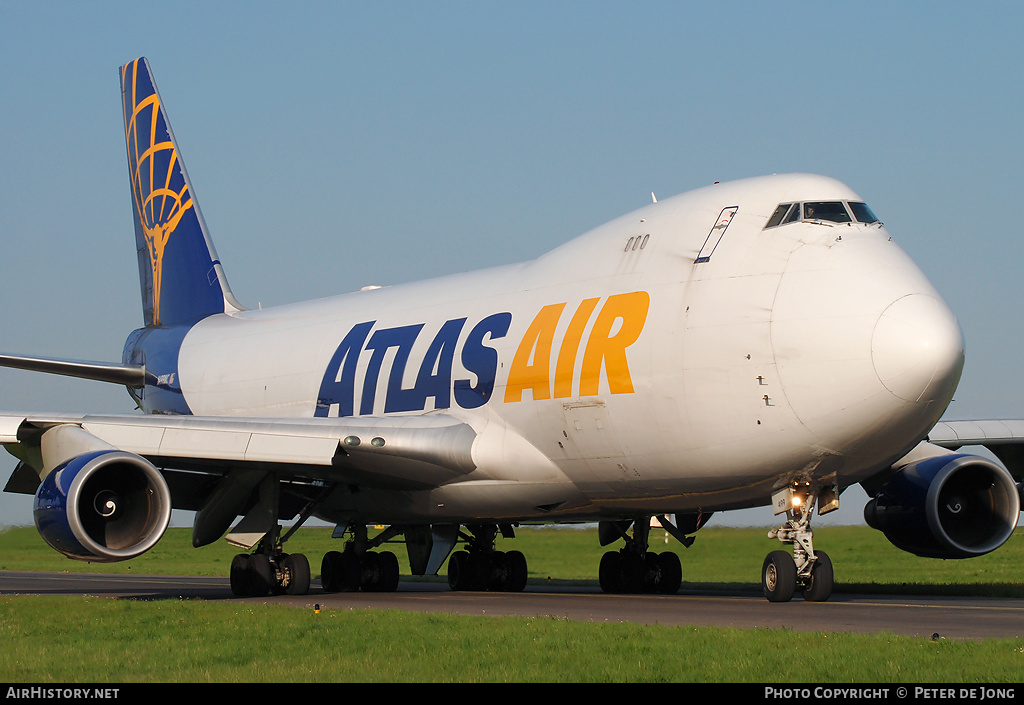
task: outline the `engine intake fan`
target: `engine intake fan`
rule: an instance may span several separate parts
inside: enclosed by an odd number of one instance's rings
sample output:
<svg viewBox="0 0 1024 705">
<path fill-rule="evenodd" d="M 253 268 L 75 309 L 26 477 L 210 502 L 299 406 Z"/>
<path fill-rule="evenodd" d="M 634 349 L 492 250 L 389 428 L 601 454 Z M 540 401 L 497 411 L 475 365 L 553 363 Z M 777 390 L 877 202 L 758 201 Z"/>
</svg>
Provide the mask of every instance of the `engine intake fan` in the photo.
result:
<svg viewBox="0 0 1024 705">
<path fill-rule="evenodd" d="M 67 461 L 50 472 L 37 489 L 34 507 L 35 524 L 40 534 L 51 547 L 72 558 L 100 562 L 114 562 L 133 558 L 150 549 L 161 538 L 169 523 L 172 508 L 170 492 L 165 480 L 153 464 L 138 455 L 118 450 L 101 450 L 82 454 Z"/>
<path fill-rule="evenodd" d="M 894 545 L 915 555 L 937 558 L 967 558 L 986 554 L 1001 546 L 1012 534 L 1019 518 L 1021 501 L 1019 490 L 1009 472 L 1000 465 L 981 456 L 965 454 L 949 454 L 915 462 L 901 468 L 865 507 L 864 517 L 868 525 L 883 532 Z"/>
</svg>

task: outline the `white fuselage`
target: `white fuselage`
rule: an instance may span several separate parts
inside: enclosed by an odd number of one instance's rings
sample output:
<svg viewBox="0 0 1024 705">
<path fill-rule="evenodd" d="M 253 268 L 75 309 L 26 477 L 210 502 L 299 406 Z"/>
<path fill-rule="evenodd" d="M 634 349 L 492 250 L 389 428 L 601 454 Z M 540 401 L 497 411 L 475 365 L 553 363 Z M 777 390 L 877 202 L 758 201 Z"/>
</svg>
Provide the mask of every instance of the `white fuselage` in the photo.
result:
<svg viewBox="0 0 1024 705">
<path fill-rule="evenodd" d="M 964 358 L 958 324 L 938 294 L 880 223 L 798 222 L 766 229 L 766 223 L 780 202 L 861 200 L 837 180 L 807 175 L 784 175 L 715 185 L 650 205 L 585 234 L 531 262 L 269 309 L 212 316 L 192 327 L 181 348 L 177 365 L 182 394 L 194 415 L 288 417 L 443 413 L 464 421 L 479 433 L 472 450 L 476 469 L 457 483 L 418 492 L 338 492 L 317 513 L 334 520 L 356 514 L 382 521 L 596 517 L 721 509 L 766 504 L 773 489 L 798 479 L 846 487 L 889 465 L 915 445 L 941 416 L 955 388 Z"/>
</svg>

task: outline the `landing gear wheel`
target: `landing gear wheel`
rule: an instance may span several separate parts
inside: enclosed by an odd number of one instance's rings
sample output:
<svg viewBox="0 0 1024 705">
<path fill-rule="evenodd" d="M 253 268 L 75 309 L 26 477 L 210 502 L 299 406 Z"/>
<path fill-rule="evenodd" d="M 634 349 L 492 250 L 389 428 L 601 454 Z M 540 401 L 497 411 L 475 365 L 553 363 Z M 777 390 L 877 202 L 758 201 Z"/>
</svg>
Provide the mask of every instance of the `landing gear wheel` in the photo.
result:
<svg viewBox="0 0 1024 705">
<path fill-rule="evenodd" d="M 321 583 L 322 589 L 326 592 L 331 593 L 340 591 L 341 587 L 340 571 L 341 553 L 337 551 L 330 551 L 324 555 L 321 565 Z"/>
<path fill-rule="evenodd" d="M 649 538 L 651 516 L 642 516 L 629 520 L 604 521 L 599 524 L 599 537 L 603 546 L 614 542 L 616 534 L 624 540 L 625 546 L 617 551 L 607 551 L 602 556 L 599 568 L 599 583 L 604 593 L 641 594 L 674 594 L 679 590 L 682 580 L 682 568 L 678 554 L 673 551 L 659 552 L 650 550 Z M 689 546 L 694 542 L 690 539 L 683 542 L 684 546 Z M 625 533 L 632 525 L 632 535 Z M 667 522 L 664 517 L 658 517 L 663 521 Z"/>
<path fill-rule="evenodd" d="M 399 563 L 395 554 L 388 551 L 379 553 L 379 581 L 377 589 L 381 592 L 392 592 L 397 589 L 399 582 Z"/>
<path fill-rule="evenodd" d="M 620 553 L 619 566 L 619 582 L 622 592 L 629 594 L 639 594 L 643 592 L 647 573 L 646 557 L 630 551 Z"/>
<path fill-rule="evenodd" d="M 487 590 L 497 592 L 506 591 L 509 583 L 509 560 L 507 554 L 501 551 L 494 551 L 490 557 L 490 564 L 488 573 Z"/>
<path fill-rule="evenodd" d="M 289 576 L 283 567 L 283 563 L 289 556 L 285 553 L 270 560 L 271 577 L 270 594 L 275 596 L 286 594 L 287 589 L 287 585 L 290 580 Z"/>
<path fill-rule="evenodd" d="M 829 557 L 824 551 L 815 551 L 816 560 L 811 570 L 811 575 L 802 592 L 803 600 L 808 601 L 825 601 L 829 599 L 833 588 L 833 567 Z"/>
<path fill-rule="evenodd" d="M 599 568 L 599 582 L 603 592 L 612 594 L 622 592 L 622 587 L 620 577 L 620 553 L 616 551 L 608 551 L 602 555 Z"/>
<path fill-rule="evenodd" d="M 274 583 L 273 572 L 269 557 L 264 554 L 257 553 L 250 556 L 247 574 L 247 595 L 254 597 L 263 597 L 269 594 Z"/>
<path fill-rule="evenodd" d="M 330 551 L 324 555 L 321 565 L 321 586 L 324 591 L 330 593 L 341 591 L 341 553 L 337 551 Z"/>
<path fill-rule="evenodd" d="M 233 557 L 230 569 L 230 584 L 232 593 L 237 597 L 243 597 L 248 595 L 248 580 L 249 558 L 248 554 L 238 554 Z"/>
<path fill-rule="evenodd" d="M 460 591 L 469 590 L 471 585 L 470 556 L 469 552 L 465 551 L 459 551 L 451 555 L 448 565 L 448 581 L 450 588 L 454 591 Z"/>
<path fill-rule="evenodd" d="M 453 591 L 486 590 L 498 592 L 522 592 L 525 588 L 528 576 L 527 562 L 525 556 L 519 551 L 499 552 L 476 552 L 471 550 L 454 552 L 448 562 L 448 585 Z"/>
<path fill-rule="evenodd" d="M 358 558 L 352 551 L 343 552 L 331 551 L 324 555 L 321 567 L 321 583 L 325 592 L 353 592 L 359 589 L 361 577 L 361 570 Z"/>
<path fill-rule="evenodd" d="M 369 592 L 391 592 L 398 588 L 399 576 L 399 567 L 397 558 L 392 552 L 366 552 L 361 558 L 361 575 L 360 586 L 362 590 Z"/>
<path fill-rule="evenodd" d="M 787 602 L 791 600 L 795 592 L 797 584 L 797 576 L 796 567 L 792 557 L 786 551 L 778 550 L 768 554 L 763 564 L 762 573 L 762 586 L 765 597 L 771 602 Z"/>
<path fill-rule="evenodd" d="M 518 551 L 511 551 L 506 554 L 505 559 L 507 572 L 504 590 L 510 592 L 522 592 L 526 587 L 528 576 L 528 570 L 526 558 L 522 552 Z"/>
<path fill-rule="evenodd" d="M 262 553 L 251 554 L 238 554 L 233 558 L 230 570 L 230 582 L 232 593 L 240 597 L 263 597 L 269 594 L 288 594 L 295 595 L 308 593 L 310 581 L 310 573 L 307 559 L 302 554 L 282 555 L 274 558 Z"/>
<path fill-rule="evenodd" d="M 367 552 L 361 556 L 360 562 L 361 569 L 360 578 L 360 587 L 363 591 L 370 592 L 377 592 L 380 581 L 380 563 L 379 554 L 371 552 Z"/>
<path fill-rule="evenodd" d="M 281 584 L 284 593 L 290 595 L 303 595 L 308 594 L 311 581 L 311 574 L 308 560 L 304 554 L 293 554 L 285 557 L 281 563 L 284 575 L 284 579 Z"/>
<path fill-rule="evenodd" d="M 682 574 L 681 563 L 678 555 L 672 552 L 662 552 L 657 558 L 658 581 L 657 588 L 658 592 L 665 594 L 675 594 L 680 589 Z"/>
</svg>

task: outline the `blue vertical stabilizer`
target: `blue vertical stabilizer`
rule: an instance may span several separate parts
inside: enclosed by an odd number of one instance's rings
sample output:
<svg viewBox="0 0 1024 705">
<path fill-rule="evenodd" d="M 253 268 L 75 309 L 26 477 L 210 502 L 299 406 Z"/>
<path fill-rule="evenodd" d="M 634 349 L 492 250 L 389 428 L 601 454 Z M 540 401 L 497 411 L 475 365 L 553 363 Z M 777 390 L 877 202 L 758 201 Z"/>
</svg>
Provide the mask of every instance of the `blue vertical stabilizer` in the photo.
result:
<svg viewBox="0 0 1024 705">
<path fill-rule="evenodd" d="M 239 309 L 232 296 L 197 203 L 147 60 L 140 58 L 120 68 L 125 131 L 145 325 L 149 327 L 187 325 L 212 314 Z"/>
</svg>

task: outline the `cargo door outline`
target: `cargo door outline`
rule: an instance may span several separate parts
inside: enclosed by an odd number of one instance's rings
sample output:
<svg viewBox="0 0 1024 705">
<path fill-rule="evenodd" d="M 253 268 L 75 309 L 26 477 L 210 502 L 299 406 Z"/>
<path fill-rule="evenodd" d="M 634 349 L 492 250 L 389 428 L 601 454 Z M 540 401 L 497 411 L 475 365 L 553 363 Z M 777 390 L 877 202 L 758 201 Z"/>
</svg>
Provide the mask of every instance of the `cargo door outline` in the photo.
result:
<svg viewBox="0 0 1024 705">
<path fill-rule="evenodd" d="M 738 206 L 731 206 L 723 209 L 716 222 L 709 233 L 694 263 L 700 263 L 709 261 L 712 255 L 725 233 L 735 215 L 738 210 Z"/>
<path fill-rule="evenodd" d="M 610 499 L 618 495 L 617 482 L 628 479 L 638 479 L 640 475 L 633 466 L 629 464 L 624 451 L 614 431 L 606 405 L 602 400 L 583 400 L 564 404 L 563 408 L 567 427 L 566 437 L 572 450 L 579 459 L 574 466 L 589 478 L 584 482 L 586 494 L 594 500 Z"/>
</svg>

